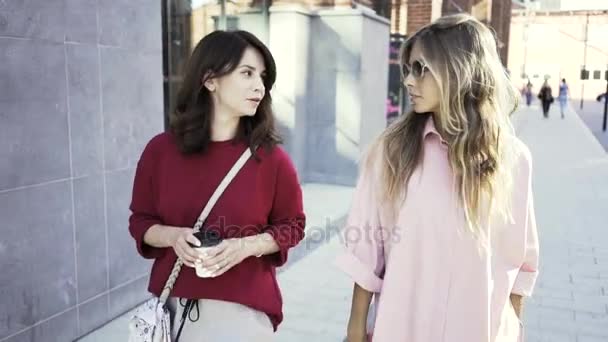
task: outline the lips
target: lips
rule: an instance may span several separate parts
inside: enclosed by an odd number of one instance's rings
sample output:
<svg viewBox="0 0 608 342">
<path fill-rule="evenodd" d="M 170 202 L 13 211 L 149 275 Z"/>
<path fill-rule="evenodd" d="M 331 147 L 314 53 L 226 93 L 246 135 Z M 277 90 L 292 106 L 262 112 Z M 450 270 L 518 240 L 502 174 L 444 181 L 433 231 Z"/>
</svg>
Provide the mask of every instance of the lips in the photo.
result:
<svg viewBox="0 0 608 342">
<path fill-rule="evenodd" d="M 246 100 L 258 103 L 261 102 L 261 98 L 249 98 Z"/>
</svg>

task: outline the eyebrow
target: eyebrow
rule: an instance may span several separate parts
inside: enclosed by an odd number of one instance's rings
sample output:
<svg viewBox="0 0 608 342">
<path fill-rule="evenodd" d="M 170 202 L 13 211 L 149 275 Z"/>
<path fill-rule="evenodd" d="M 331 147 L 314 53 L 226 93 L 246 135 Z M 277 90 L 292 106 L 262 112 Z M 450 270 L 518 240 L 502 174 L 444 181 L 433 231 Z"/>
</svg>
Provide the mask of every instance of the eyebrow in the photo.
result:
<svg viewBox="0 0 608 342">
<path fill-rule="evenodd" d="M 238 67 L 241 68 L 247 68 L 252 70 L 255 71 L 256 69 L 255 67 L 245 64 Z M 265 73 L 266 71 L 267 70 L 263 70 L 262 73 Z"/>
</svg>

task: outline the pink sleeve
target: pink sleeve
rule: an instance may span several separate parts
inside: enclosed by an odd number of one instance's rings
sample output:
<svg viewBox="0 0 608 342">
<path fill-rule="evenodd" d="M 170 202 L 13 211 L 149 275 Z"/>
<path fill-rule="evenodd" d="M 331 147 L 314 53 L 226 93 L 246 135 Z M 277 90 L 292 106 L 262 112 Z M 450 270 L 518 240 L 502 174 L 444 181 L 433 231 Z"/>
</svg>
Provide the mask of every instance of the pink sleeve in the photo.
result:
<svg viewBox="0 0 608 342">
<path fill-rule="evenodd" d="M 526 219 L 520 224 L 515 227 L 515 229 L 523 229 L 525 238 L 524 245 L 524 257 L 520 269 L 513 286 L 512 293 L 524 296 L 531 296 L 538 276 L 539 256 L 539 246 L 538 235 L 535 216 L 531 182 L 531 157 L 527 154 L 526 172 L 527 176 L 525 180 L 527 184 L 526 190 L 528 194 L 525 203 L 521 204 L 525 206 L 526 214 Z"/>
<path fill-rule="evenodd" d="M 380 222 L 376 189 L 379 185 L 373 172 L 366 170 L 366 164 L 371 164 L 363 161 L 360 169 L 360 173 L 346 225 L 343 229 L 341 237 L 346 249 L 336 258 L 336 265 L 345 272 L 360 286 L 370 292 L 380 292 L 385 263 L 384 261 L 383 234 Z"/>
</svg>

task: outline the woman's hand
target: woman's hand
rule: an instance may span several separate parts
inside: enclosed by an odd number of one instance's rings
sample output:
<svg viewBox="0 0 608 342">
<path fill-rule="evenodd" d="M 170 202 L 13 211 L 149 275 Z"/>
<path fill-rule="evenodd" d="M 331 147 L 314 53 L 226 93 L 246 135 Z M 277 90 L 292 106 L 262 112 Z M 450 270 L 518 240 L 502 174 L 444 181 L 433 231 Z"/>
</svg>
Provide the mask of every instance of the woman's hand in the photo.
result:
<svg viewBox="0 0 608 342">
<path fill-rule="evenodd" d="M 349 321 L 347 329 L 347 336 L 344 342 L 368 342 L 368 338 L 366 330 L 366 324 L 358 321 L 351 318 Z"/>
<path fill-rule="evenodd" d="M 344 342 L 367 342 L 369 341 L 366 333 L 348 333 L 347 337 L 345 338 Z"/>
<path fill-rule="evenodd" d="M 203 254 L 197 255 L 201 258 L 200 265 L 204 268 L 210 270 L 213 278 L 221 275 L 240 263 L 245 259 L 253 255 L 252 250 L 253 244 L 244 238 L 232 238 L 230 239 L 226 239 L 216 246 L 208 250 Z"/>
<path fill-rule="evenodd" d="M 510 300 L 516 315 L 520 321 L 523 321 L 522 317 L 523 305 L 523 298 L 522 296 L 517 294 L 511 293 L 510 296 Z"/>
<path fill-rule="evenodd" d="M 347 342 L 368 342 L 367 324 L 369 309 L 373 294 L 355 283 L 353 287 L 353 292 L 351 308 L 347 329 Z"/>
<path fill-rule="evenodd" d="M 174 250 L 177 256 L 183 260 L 185 265 L 191 267 L 195 267 L 195 263 L 200 259 L 200 254 L 187 243 L 189 242 L 196 246 L 201 245 L 197 238 L 193 236 L 193 230 L 189 228 L 174 228 L 173 234 L 171 238 L 171 246 Z"/>
</svg>

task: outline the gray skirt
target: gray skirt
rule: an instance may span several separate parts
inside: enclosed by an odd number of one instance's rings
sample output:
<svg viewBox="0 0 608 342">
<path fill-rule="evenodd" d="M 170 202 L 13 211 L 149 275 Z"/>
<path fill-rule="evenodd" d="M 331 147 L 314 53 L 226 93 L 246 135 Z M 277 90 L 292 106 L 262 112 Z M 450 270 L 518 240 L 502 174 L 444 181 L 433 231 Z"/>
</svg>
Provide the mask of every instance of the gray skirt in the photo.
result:
<svg viewBox="0 0 608 342">
<path fill-rule="evenodd" d="M 182 342 L 262 342 L 273 341 L 274 332 L 272 324 L 269 318 L 265 313 L 237 303 L 207 299 L 199 299 L 198 304 L 198 315 L 195 307 L 192 311 L 190 317 L 196 321 L 192 322 L 187 316 L 179 341 Z M 179 298 L 170 297 L 167 303 L 173 317 L 172 326 L 172 340 L 176 337 L 179 328 L 184 307 L 179 304 Z"/>
</svg>

